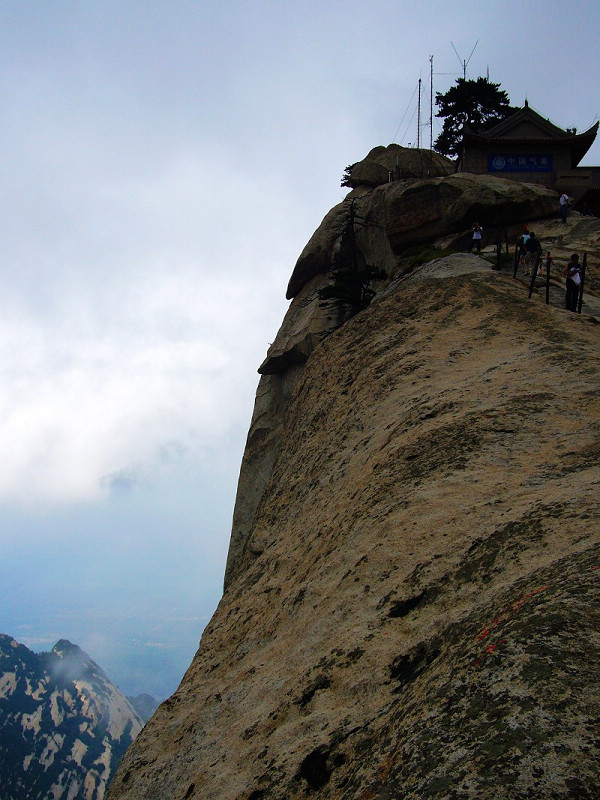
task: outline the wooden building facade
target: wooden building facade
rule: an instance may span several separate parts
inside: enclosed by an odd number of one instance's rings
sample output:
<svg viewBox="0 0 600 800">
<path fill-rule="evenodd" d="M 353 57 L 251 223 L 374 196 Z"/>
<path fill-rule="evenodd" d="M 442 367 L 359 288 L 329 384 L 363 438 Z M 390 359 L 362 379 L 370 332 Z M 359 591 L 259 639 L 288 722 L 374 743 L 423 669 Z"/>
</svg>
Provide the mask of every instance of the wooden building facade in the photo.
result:
<svg viewBox="0 0 600 800">
<path fill-rule="evenodd" d="M 462 171 L 480 174 L 486 173 L 519 181 L 542 184 L 571 196 L 577 208 L 588 208 L 600 217 L 600 167 L 578 167 L 579 163 L 594 142 L 599 126 L 598 121 L 588 130 L 579 135 L 574 131 L 561 129 L 529 107 L 527 100 L 525 106 L 486 132 L 478 134 L 465 127 L 463 133 L 462 155 L 460 165 Z"/>
</svg>

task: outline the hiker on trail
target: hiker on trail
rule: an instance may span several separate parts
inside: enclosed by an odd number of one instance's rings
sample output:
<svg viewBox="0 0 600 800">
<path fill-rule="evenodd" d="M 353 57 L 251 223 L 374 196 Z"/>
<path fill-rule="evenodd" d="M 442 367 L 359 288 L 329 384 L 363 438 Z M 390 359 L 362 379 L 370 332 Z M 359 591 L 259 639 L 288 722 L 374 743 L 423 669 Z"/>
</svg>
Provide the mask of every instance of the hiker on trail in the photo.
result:
<svg viewBox="0 0 600 800">
<path fill-rule="evenodd" d="M 568 203 L 569 199 L 567 193 L 562 193 L 559 200 L 560 206 L 560 218 L 562 223 L 566 223 L 567 216 L 568 210 Z"/>
<path fill-rule="evenodd" d="M 518 238 L 517 243 L 519 255 L 519 264 L 525 264 L 526 247 L 526 243 L 529 238 L 529 232 L 527 228 L 524 227 L 523 234 Z"/>
<path fill-rule="evenodd" d="M 481 249 L 483 228 L 480 226 L 479 222 L 474 222 L 472 229 L 472 238 L 469 247 L 469 252 L 473 252 L 472 251 L 473 246 L 475 246 L 478 253 L 480 253 Z"/>
<path fill-rule="evenodd" d="M 526 275 L 530 274 L 532 266 L 534 270 L 538 255 L 541 254 L 541 244 L 535 235 L 535 234 L 532 230 L 525 244 L 526 255 L 525 257 Z"/>
<path fill-rule="evenodd" d="M 572 254 L 571 258 L 563 272 L 566 279 L 566 309 L 577 313 L 578 300 L 581 283 L 581 267 L 578 254 Z"/>
</svg>

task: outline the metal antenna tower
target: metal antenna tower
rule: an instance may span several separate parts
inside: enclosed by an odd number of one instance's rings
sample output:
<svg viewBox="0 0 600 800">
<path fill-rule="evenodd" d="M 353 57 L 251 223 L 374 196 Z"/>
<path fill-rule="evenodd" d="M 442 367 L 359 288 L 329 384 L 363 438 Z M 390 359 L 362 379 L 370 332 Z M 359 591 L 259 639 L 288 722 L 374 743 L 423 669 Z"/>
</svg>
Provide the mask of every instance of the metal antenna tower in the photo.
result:
<svg viewBox="0 0 600 800">
<path fill-rule="evenodd" d="M 421 85 L 422 81 L 420 76 L 419 78 L 418 85 L 418 110 L 417 133 L 417 148 L 420 148 L 420 140 L 421 118 Z"/>
<path fill-rule="evenodd" d="M 433 55 L 430 56 L 430 150 L 434 149 L 433 148 Z"/>
<path fill-rule="evenodd" d="M 477 40 L 470 54 L 468 59 L 466 61 L 461 59 L 453 43 L 451 42 L 452 47 L 460 62 L 463 69 L 463 79 L 466 80 L 466 69 L 477 46 L 479 40 Z"/>
</svg>

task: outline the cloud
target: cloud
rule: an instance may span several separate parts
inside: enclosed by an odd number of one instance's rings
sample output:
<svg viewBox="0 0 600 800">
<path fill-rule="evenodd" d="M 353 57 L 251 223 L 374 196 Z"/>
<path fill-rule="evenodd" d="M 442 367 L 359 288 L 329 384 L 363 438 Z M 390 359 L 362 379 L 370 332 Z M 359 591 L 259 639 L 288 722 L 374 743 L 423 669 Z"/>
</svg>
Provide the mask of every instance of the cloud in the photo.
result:
<svg viewBox="0 0 600 800">
<path fill-rule="evenodd" d="M 0 232 L 4 245 L 0 268 L 3 291 L 0 301 L 0 448 L 5 455 L 0 466 L 0 501 L 29 505 L 91 502 L 158 483 L 177 470 L 214 457 L 237 426 L 247 426 L 257 377 L 255 371 L 285 312 L 284 289 L 298 253 L 320 218 L 312 208 L 314 197 L 295 197 L 296 184 L 305 180 L 304 155 L 336 122 L 338 112 L 329 102 L 334 86 L 317 94 L 305 82 L 304 48 L 296 45 L 295 25 L 285 30 L 291 47 L 276 73 L 268 59 L 281 58 L 281 44 L 265 36 L 274 23 L 271 6 L 259 7 L 256 21 L 264 35 L 260 43 L 247 41 L 243 12 L 224 30 L 253 68 L 239 71 L 206 34 L 205 16 L 220 30 L 224 19 L 213 10 L 186 16 L 183 39 L 180 15 L 155 14 L 143 19 L 143 34 L 156 43 L 164 70 L 143 60 L 147 43 L 142 35 L 132 36 L 135 9 L 115 28 L 99 6 L 79 15 L 62 5 L 60 19 L 28 20 L 26 30 L 47 49 L 44 69 L 35 46 L 24 36 L 21 47 L 7 42 L 12 57 L 10 74 L 2 79 L 8 101 L 0 162 L 5 188 L 0 200 Z M 290 129 L 303 130 L 311 139 L 282 148 Z M 193 74 L 209 57 L 210 52 L 220 68 Z M 305 124 L 308 114 L 320 113 L 320 129 Z M 205 48 L 199 48 L 190 30 L 200 31 Z M 263 73 L 260 92 L 256 84 L 257 70 Z M 104 57 L 100 36 L 111 56 Z"/>
<path fill-rule="evenodd" d="M 12 234 L 12 261 L 1 264 L 7 289 L 0 301 L 0 365 L 4 378 L 0 391 L 0 446 L 6 455 L 0 466 L 0 499 L 19 502 L 79 502 L 98 498 L 108 491 L 120 491 L 214 447 L 247 410 L 256 382 L 255 370 L 267 347 L 266 335 L 253 321 L 281 318 L 283 285 L 275 297 L 274 270 L 281 270 L 265 244 L 273 219 L 260 199 L 249 202 L 255 190 L 252 178 L 225 164 L 223 154 L 193 152 L 167 157 L 161 170 L 113 185 L 104 178 L 90 183 L 85 204 L 79 202 L 81 184 L 63 201 L 62 215 L 69 222 L 69 234 L 38 221 L 30 236 Z M 97 218 L 103 219 L 108 230 L 102 231 Z"/>
</svg>

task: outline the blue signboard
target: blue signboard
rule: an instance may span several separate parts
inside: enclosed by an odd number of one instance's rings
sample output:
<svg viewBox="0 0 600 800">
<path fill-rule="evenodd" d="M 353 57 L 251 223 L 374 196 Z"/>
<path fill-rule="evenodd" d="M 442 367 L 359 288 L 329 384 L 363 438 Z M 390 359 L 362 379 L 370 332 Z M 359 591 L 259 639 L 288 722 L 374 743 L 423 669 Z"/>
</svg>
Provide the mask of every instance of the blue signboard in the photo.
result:
<svg viewBox="0 0 600 800">
<path fill-rule="evenodd" d="M 512 154 L 508 155 L 498 154 L 488 154 L 488 172 L 553 172 L 553 160 L 552 155 L 545 154 L 541 155 L 526 155 Z"/>
</svg>

